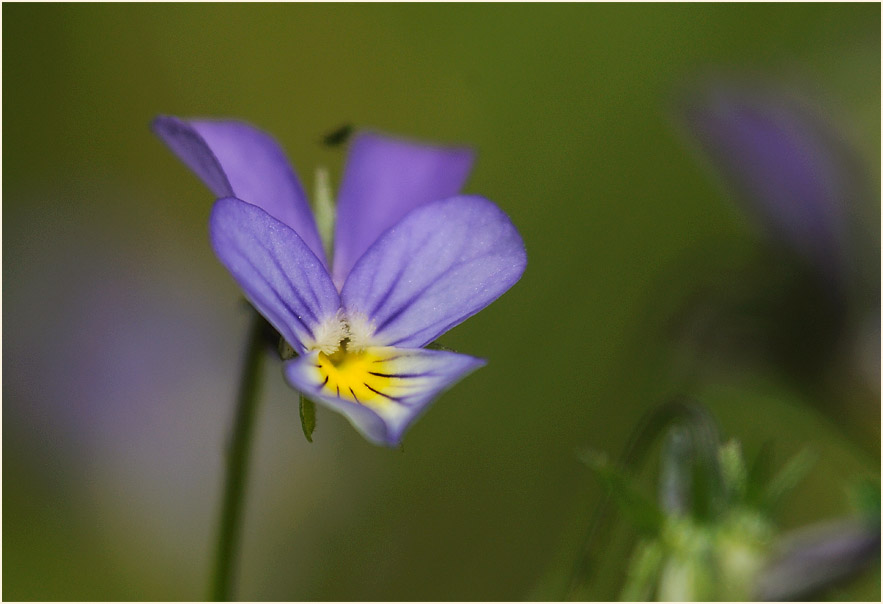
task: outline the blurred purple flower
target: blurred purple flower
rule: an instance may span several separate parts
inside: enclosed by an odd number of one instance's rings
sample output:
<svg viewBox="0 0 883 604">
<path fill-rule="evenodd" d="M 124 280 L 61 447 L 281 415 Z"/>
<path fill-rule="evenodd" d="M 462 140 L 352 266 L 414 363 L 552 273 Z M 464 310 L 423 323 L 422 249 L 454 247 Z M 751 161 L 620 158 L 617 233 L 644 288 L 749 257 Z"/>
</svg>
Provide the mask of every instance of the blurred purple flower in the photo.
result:
<svg viewBox="0 0 883 604">
<path fill-rule="evenodd" d="M 686 113 L 691 130 L 724 178 L 738 192 L 748 211 L 758 219 L 774 238 L 780 239 L 818 270 L 838 282 L 846 269 L 846 219 L 851 187 L 845 168 L 844 148 L 828 125 L 801 105 L 784 97 L 718 86 L 688 105 Z"/>
<path fill-rule="evenodd" d="M 848 579 L 870 566 L 875 559 L 879 563 L 881 538 L 879 525 L 874 526 L 854 519 L 844 519 L 798 529 L 783 538 L 778 545 L 778 550 L 768 563 L 759 577 L 755 595 L 759 601 L 778 601 L 812 599 L 819 596 L 820 592 Z"/>
<path fill-rule="evenodd" d="M 471 169 L 473 155 L 470 150 L 419 145 L 368 133 L 359 134 L 352 143 L 338 200 L 333 265 L 329 265 L 302 186 L 277 143 L 268 135 L 248 125 L 229 121 L 186 121 L 162 116 L 153 121 L 153 130 L 219 197 L 210 216 L 210 232 L 214 250 L 254 305 L 300 355 L 283 367 L 288 382 L 303 394 L 343 414 L 369 441 L 397 445 L 407 428 L 439 394 L 485 361 L 464 355 L 422 347 L 492 302 L 518 281 L 527 263 L 522 239 L 506 215 L 490 201 L 477 196 L 457 195 Z"/>
</svg>

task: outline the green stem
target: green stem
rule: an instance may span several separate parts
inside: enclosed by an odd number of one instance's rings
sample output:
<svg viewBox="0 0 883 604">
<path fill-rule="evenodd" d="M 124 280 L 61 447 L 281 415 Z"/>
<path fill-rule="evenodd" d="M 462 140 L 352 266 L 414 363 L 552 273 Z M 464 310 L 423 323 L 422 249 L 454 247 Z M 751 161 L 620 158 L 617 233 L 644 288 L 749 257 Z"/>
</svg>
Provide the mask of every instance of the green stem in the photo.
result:
<svg viewBox="0 0 883 604">
<path fill-rule="evenodd" d="M 235 580 L 235 568 L 241 537 L 241 525 L 248 466 L 263 360 L 264 336 L 264 319 L 255 312 L 252 321 L 237 400 L 237 407 L 235 421 L 226 453 L 226 475 L 210 595 L 210 599 L 216 601 L 229 601 L 232 597 Z"/>
</svg>

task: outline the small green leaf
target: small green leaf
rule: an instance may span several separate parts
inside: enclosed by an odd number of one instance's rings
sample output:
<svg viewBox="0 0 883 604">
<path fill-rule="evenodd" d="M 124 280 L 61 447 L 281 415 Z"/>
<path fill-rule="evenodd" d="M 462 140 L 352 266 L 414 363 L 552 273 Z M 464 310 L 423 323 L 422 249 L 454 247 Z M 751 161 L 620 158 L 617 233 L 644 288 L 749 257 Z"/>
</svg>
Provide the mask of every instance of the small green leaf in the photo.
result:
<svg viewBox="0 0 883 604">
<path fill-rule="evenodd" d="M 639 532 L 646 534 L 654 535 L 658 533 L 662 525 L 663 515 L 657 505 L 638 490 L 631 478 L 621 469 L 614 466 L 609 461 L 604 453 L 591 450 L 583 450 L 580 455 L 581 460 L 589 466 L 596 474 L 611 496 L 617 503 L 622 512 L 629 518 Z"/>
<path fill-rule="evenodd" d="M 316 412 L 314 403 L 300 394 L 300 402 L 299 409 L 303 432 L 308 442 L 313 443 L 312 436 L 316 426 Z"/>
<path fill-rule="evenodd" d="M 805 448 L 788 461 L 785 465 L 773 478 L 768 484 L 764 492 L 763 505 L 767 510 L 772 511 L 781 501 L 789 493 L 803 480 L 816 460 L 816 455 Z"/>
</svg>

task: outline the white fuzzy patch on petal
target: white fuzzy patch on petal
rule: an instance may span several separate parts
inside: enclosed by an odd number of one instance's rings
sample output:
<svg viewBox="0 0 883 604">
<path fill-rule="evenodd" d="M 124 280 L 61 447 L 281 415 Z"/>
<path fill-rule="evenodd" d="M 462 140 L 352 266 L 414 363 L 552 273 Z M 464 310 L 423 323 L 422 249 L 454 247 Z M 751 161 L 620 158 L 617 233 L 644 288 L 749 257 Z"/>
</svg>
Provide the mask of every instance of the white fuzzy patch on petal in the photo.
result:
<svg viewBox="0 0 883 604">
<path fill-rule="evenodd" d="M 314 331 L 315 341 L 306 345 L 307 349 L 318 350 L 328 355 L 335 353 L 340 347 L 341 343 L 349 337 L 349 329 L 341 311 L 338 311 L 334 316 L 320 323 Z"/>
<path fill-rule="evenodd" d="M 349 333 L 349 338 L 348 349 L 355 351 L 359 351 L 375 345 L 374 339 L 375 325 L 367 316 L 361 313 L 351 313 L 347 318 Z"/>
</svg>

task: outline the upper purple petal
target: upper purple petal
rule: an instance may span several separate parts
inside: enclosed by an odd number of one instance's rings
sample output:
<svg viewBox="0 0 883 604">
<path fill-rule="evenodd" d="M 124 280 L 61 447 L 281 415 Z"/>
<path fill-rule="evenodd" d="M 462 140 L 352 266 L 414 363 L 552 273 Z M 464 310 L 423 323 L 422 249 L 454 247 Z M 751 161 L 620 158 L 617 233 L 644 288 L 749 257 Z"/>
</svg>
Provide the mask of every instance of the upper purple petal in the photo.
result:
<svg viewBox="0 0 883 604">
<path fill-rule="evenodd" d="M 421 347 L 480 310 L 508 290 L 520 277 L 526 265 L 526 255 L 522 239 L 506 214 L 491 202 L 478 196 L 459 196 L 425 205 L 414 210 L 395 226 L 384 233 L 356 264 L 346 281 L 341 294 L 343 305 L 348 314 L 360 313 L 371 321 L 375 330 L 373 344 L 406 347 Z"/>
<path fill-rule="evenodd" d="M 344 174 L 338 196 L 333 273 L 335 283 L 341 287 L 350 271 L 362 255 L 383 232 L 395 224 L 408 212 L 421 205 L 456 195 L 465 183 L 474 161 L 474 153 L 467 148 L 429 146 L 368 133 L 357 134 L 351 145 Z"/>
<path fill-rule="evenodd" d="M 303 353 L 311 341 L 315 339 L 317 327 L 334 318 L 340 307 L 339 296 L 324 265 L 294 231 L 259 208 L 234 198 L 224 198 L 215 202 L 210 219 L 210 232 L 213 247 L 217 256 L 228 269 L 256 308 L 285 338 L 299 353 Z"/>
<path fill-rule="evenodd" d="M 210 189 L 218 197 L 235 197 L 259 207 L 278 220 L 292 228 L 318 257 L 325 261 L 324 251 L 312 213 L 302 186 L 281 148 L 271 136 L 245 123 L 234 121 L 186 121 L 170 116 L 160 116 L 153 121 L 152 129 L 166 144 Z"/>
</svg>

